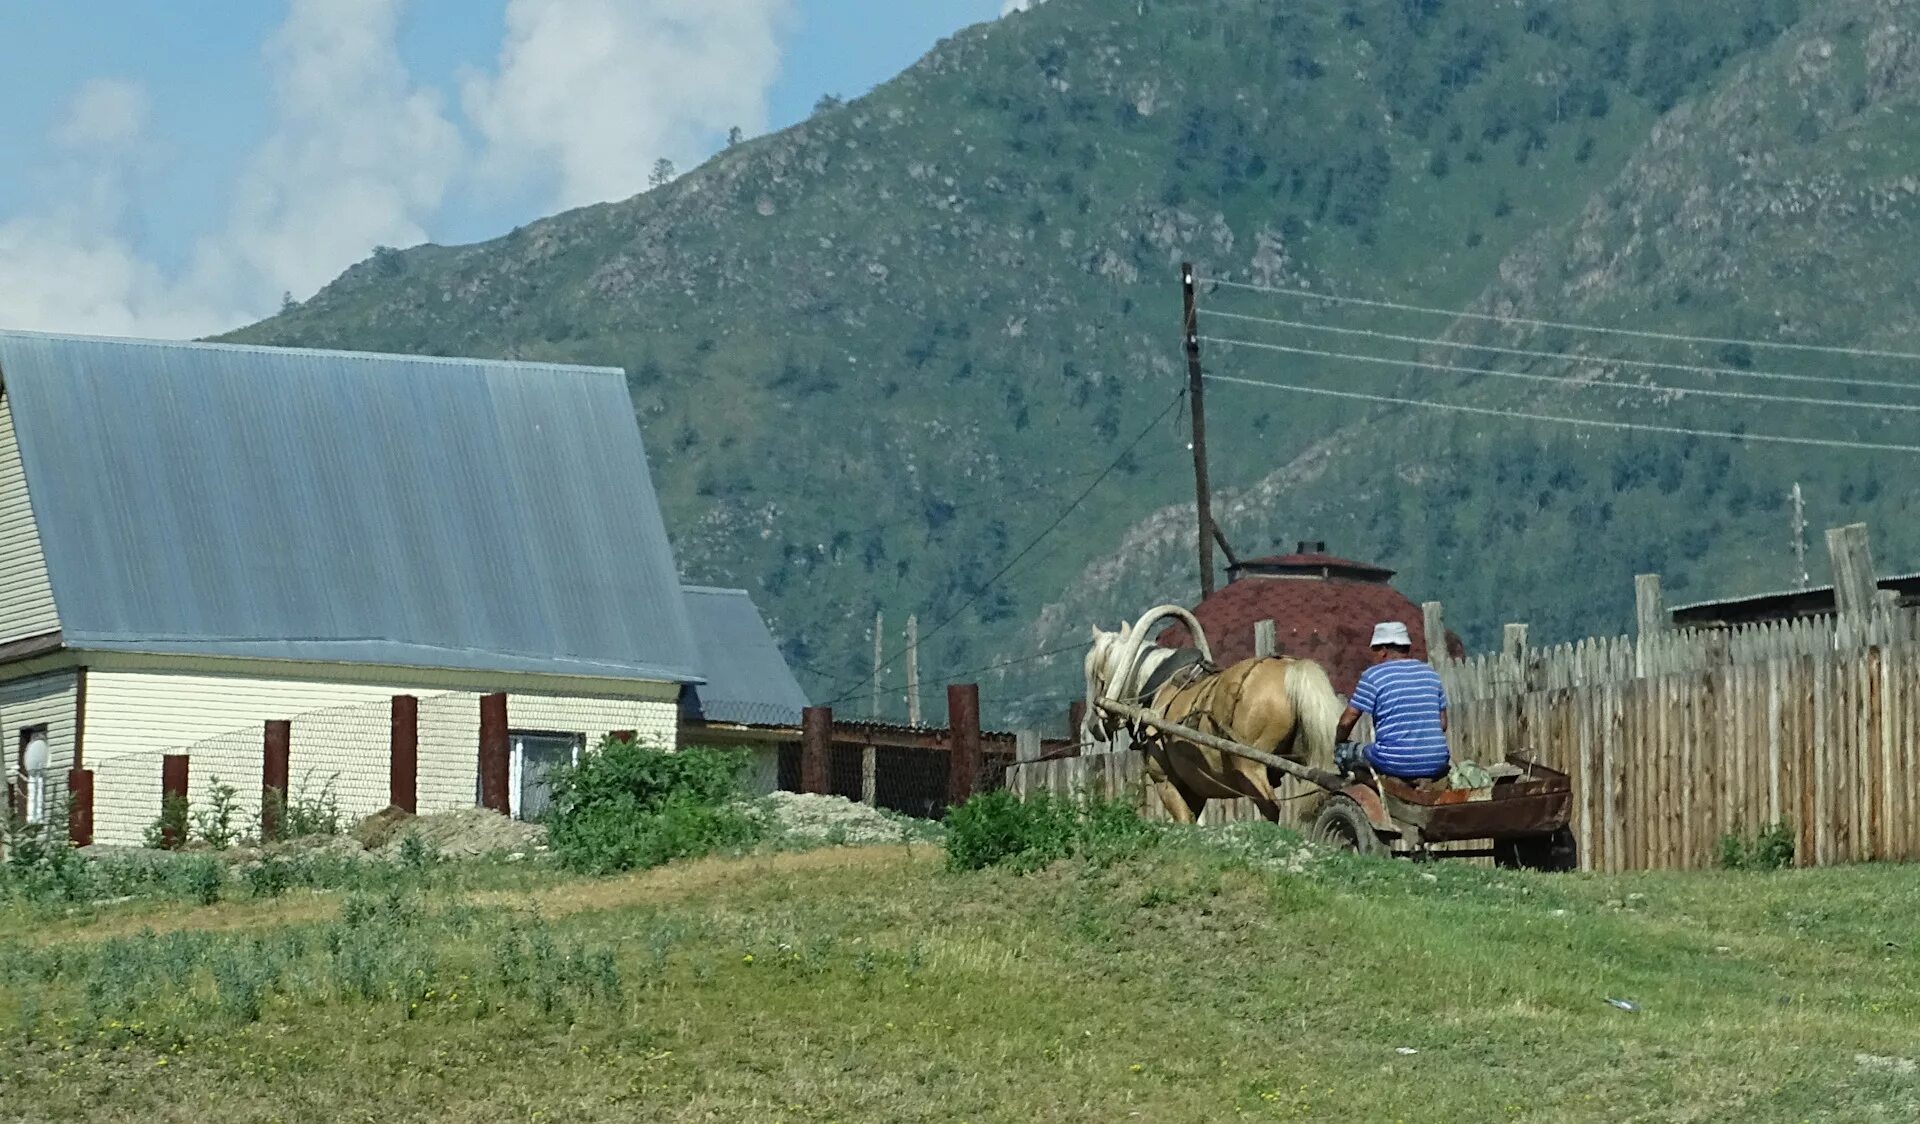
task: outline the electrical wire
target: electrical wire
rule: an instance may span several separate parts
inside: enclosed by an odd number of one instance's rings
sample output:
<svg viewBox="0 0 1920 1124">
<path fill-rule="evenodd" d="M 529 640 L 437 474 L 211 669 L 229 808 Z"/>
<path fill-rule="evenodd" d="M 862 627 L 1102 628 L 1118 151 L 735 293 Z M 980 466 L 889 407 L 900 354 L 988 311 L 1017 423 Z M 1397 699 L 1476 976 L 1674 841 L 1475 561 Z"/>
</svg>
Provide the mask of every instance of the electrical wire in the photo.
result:
<svg viewBox="0 0 1920 1124">
<path fill-rule="evenodd" d="M 1729 439 L 1739 441 L 1881 452 L 1920 453 L 1920 446 L 1715 430 L 1548 415 L 1419 399 L 1293 385 L 1225 375 L 1211 374 L 1202 376 L 1212 381 L 1297 393 L 1385 404 L 1411 406 L 1476 415 L 1502 417 L 1604 429 Z"/>
<path fill-rule="evenodd" d="M 1920 361 L 1920 353 L 1886 350 L 1725 337 L 1716 337 L 1623 328 L 1496 314 L 1444 309 L 1407 303 L 1345 296 L 1212 278 L 1204 283 L 1237 289 L 1332 303 L 1393 310 L 1504 324 L 1588 332 L 1680 343 L 1751 347 L 1857 357 Z"/>
<path fill-rule="evenodd" d="M 1670 394 L 1679 397 L 1696 396 L 1792 405 L 1902 412 L 1920 412 L 1920 404 L 1868 402 L 1702 388 L 1688 388 L 1655 383 L 1636 383 L 1584 380 L 1560 376 L 1464 367 L 1456 365 L 1290 346 L 1202 335 L 1201 341 L 1229 347 L 1246 347 L 1290 354 L 1450 373 L 1552 384 L 1578 390 L 1612 390 Z"/>
<path fill-rule="evenodd" d="M 1356 336 L 1427 346 L 1463 349 L 1514 356 L 1622 367 L 1664 370 L 1738 378 L 1920 391 L 1920 382 L 1889 380 L 1858 379 L 1625 358 L 1507 347 L 1419 336 L 1414 336 L 1310 322 L 1259 316 L 1208 308 L 1207 316 L 1275 326 Z"/>
</svg>

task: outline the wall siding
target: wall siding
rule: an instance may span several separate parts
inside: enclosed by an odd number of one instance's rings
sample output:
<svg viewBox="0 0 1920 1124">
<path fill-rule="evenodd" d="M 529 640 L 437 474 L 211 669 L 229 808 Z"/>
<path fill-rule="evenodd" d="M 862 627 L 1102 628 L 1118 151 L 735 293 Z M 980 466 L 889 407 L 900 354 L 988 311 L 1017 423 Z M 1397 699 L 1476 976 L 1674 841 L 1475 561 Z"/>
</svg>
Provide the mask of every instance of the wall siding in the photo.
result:
<svg viewBox="0 0 1920 1124">
<path fill-rule="evenodd" d="M 260 790 L 263 723 L 270 719 L 292 719 L 289 773 L 294 796 L 313 795 L 330 782 L 344 817 L 359 818 L 385 807 L 388 801 L 388 717 L 391 696 L 412 693 L 420 698 L 417 800 L 422 814 L 474 806 L 480 692 L 435 693 L 378 683 L 319 682 L 258 676 L 213 675 L 93 670 L 88 676 L 86 759 L 95 772 L 95 838 L 102 843 L 135 844 L 159 814 L 161 757 L 170 751 L 190 754 L 190 804 L 202 808 L 213 776 L 235 788 L 246 825 L 256 819 Z M 508 694 L 510 729 L 585 734 L 590 744 L 613 730 L 633 729 L 660 745 L 675 743 L 678 689 L 667 685 L 643 685 L 648 697 L 590 697 L 523 692 Z"/>
<path fill-rule="evenodd" d="M 0 644 L 58 631 L 59 622 L 29 496 L 7 395 L 0 393 Z"/>
<path fill-rule="evenodd" d="M 16 775 L 20 730 L 43 725 L 48 728 L 49 763 L 47 779 L 47 791 L 50 810 L 63 801 L 67 788 L 67 772 L 72 766 L 76 727 L 77 672 L 68 670 L 36 677 L 0 683 L 0 744 L 4 745 L 5 775 L 10 780 Z"/>
</svg>

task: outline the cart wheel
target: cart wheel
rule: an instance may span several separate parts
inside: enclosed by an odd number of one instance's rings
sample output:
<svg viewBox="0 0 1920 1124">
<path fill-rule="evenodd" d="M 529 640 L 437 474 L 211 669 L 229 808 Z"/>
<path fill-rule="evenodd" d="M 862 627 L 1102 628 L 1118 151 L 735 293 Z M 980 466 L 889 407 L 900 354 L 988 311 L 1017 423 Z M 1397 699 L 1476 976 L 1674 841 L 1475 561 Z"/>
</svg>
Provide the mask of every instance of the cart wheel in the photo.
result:
<svg viewBox="0 0 1920 1124">
<path fill-rule="evenodd" d="M 1327 801 L 1314 822 L 1311 836 L 1316 840 L 1356 854 L 1382 856 L 1389 853 L 1389 847 L 1380 838 L 1358 804 L 1348 796 L 1336 795 Z"/>
<path fill-rule="evenodd" d="M 1519 868 L 1555 872 L 1577 870 L 1578 862 L 1577 844 L 1570 828 L 1563 827 L 1550 834 L 1517 839 L 1496 841 L 1494 847 L 1496 866 L 1507 868 Z"/>
</svg>

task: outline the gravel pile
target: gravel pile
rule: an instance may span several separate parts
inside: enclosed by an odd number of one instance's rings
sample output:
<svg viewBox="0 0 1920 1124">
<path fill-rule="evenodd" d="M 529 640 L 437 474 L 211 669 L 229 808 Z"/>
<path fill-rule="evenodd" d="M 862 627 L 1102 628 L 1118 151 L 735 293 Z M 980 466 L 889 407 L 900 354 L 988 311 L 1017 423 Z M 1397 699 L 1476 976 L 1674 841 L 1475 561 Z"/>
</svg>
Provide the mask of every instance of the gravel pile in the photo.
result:
<svg viewBox="0 0 1920 1124">
<path fill-rule="evenodd" d="M 526 855 L 546 851 L 546 830 L 542 825 L 522 822 L 485 809 L 469 808 L 424 816 L 408 818 L 395 823 L 374 849 L 383 858 L 396 858 L 407 836 L 418 837 L 429 849 L 447 857 L 466 857 L 505 853 Z"/>
<path fill-rule="evenodd" d="M 938 841 L 942 829 L 935 823 L 893 814 L 842 797 L 777 791 L 757 802 L 755 806 L 773 840 L 795 846 L 856 845 Z"/>
</svg>

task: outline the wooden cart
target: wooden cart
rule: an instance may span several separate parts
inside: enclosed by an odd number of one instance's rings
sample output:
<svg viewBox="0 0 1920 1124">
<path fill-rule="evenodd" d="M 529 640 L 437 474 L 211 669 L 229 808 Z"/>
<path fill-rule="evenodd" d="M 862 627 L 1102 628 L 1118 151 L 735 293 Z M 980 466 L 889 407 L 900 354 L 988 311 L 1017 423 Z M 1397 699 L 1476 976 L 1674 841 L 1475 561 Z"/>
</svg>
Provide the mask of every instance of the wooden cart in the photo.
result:
<svg viewBox="0 0 1920 1124">
<path fill-rule="evenodd" d="M 1550 870 L 1574 870 L 1578 860 L 1574 838 L 1568 826 L 1573 793 L 1569 775 L 1517 754 L 1489 770 L 1493 783 L 1478 789 L 1456 789 L 1429 783 L 1411 783 L 1363 769 L 1352 777 L 1320 770 L 1176 723 L 1135 705 L 1102 698 L 1097 705 L 1141 728 L 1253 760 L 1318 786 L 1329 793 L 1313 823 L 1310 833 L 1321 841 L 1363 854 L 1404 854 L 1420 857 L 1492 856 L 1498 865 Z M 1487 848 L 1431 851 L 1431 844 L 1486 840 Z"/>
</svg>

